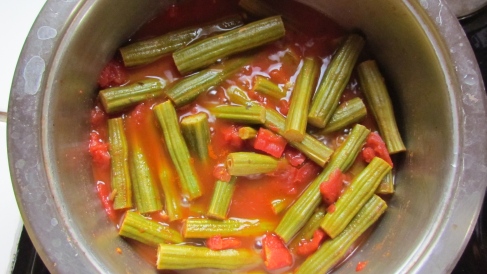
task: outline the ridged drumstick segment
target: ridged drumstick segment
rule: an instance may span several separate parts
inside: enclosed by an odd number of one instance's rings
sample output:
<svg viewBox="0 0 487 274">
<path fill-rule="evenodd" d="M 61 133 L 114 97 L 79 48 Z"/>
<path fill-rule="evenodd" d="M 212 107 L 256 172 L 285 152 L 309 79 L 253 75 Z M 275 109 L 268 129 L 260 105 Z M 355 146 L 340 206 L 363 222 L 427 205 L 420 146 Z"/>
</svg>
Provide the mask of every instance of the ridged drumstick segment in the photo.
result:
<svg viewBox="0 0 487 274">
<path fill-rule="evenodd" d="M 339 235 L 353 218 L 360 210 L 363 206 L 374 194 L 381 181 L 384 177 L 392 168 L 387 162 L 378 157 L 376 157 L 365 167 L 366 168 L 355 177 L 335 204 L 335 210 L 326 214 L 321 224 L 321 227 L 332 239 Z"/>
<path fill-rule="evenodd" d="M 307 123 L 307 116 L 311 97 L 314 91 L 319 70 L 319 63 L 317 59 L 308 57 L 304 59 L 301 69 L 299 73 L 291 96 L 289 110 L 286 120 L 284 132 L 286 139 L 299 142 L 303 140 L 305 136 Z"/>
<path fill-rule="evenodd" d="M 179 232 L 171 228 L 167 225 L 148 219 L 138 213 L 131 211 L 127 211 L 125 214 L 119 229 L 119 235 L 128 238 L 132 239 L 151 246 L 156 246 L 162 243 L 181 243 L 183 239 Z"/>
<path fill-rule="evenodd" d="M 360 121 L 366 117 L 367 113 L 367 109 L 361 98 L 356 97 L 339 105 L 329 122 L 326 126 L 320 133 L 326 134 L 334 132 L 345 128 L 348 126 Z"/>
<path fill-rule="evenodd" d="M 310 159 L 319 165 L 324 166 L 328 161 L 330 157 L 333 153 L 333 150 L 328 147 L 323 143 L 312 136 L 306 133 L 304 139 L 300 142 L 293 141 L 288 139 L 290 145 L 297 149 L 306 155 Z M 266 120 L 263 126 L 276 133 L 281 135 L 285 138 L 284 134 L 285 124 L 285 118 L 280 114 L 276 111 L 272 109 L 266 109 Z"/>
<path fill-rule="evenodd" d="M 262 235 L 268 231 L 274 230 L 274 224 L 265 220 L 249 219 L 235 219 L 217 220 L 202 218 L 189 218 L 183 223 L 182 233 L 185 238 L 207 238 L 218 235 L 222 237 L 233 237 L 256 236 Z"/>
<path fill-rule="evenodd" d="M 276 170 L 279 164 L 279 160 L 275 159 L 274 157 L 257 153 L 251 152 L 234 152 L 228 154 L 225 163 L 226 168 L 229 174 L 233 176 L 243 176 L 259 174 L 268 173 Z"/>
<path fill-rule="evenodd" d="M 244 140 L 255 138 L 257 135 L 257 130 L 251 127 L 246 127 L 248 126 L 239 128 L 238 133 L 239 137 Z"/>
<path fill-rule="evenodd" d="M 131 177 L 135 202 L 138 211 L 143 214 L 162 210 L 162 205 L 159 191 L 155 181 L 152 176 L 147 158 L 142 149 L 137 139 L 131 145 L 131 151 L 129 160 Z"/>
<path fill-rule="evenodd" d="M 246 92 L 237 86 L 231 86 L 226 91 L 230 101 L 235 104 L 240 105 L 246 106 L 259 105 L 257 102 L 253 102 L 248 96 Z"/>
<path fill-rule="evenodd" d="M 192 200 L 201 196 L 202 192 L 199 180 L 189 153 L 189 151 L 181 132 L 176 111 L 172 103 L 168 100 L 155 106 L 153 109 L 161 127 L 164 137 L 165 143 L 179 178 L 181 188 L 183 195 Z"/>
<path fill-rule="evenodd" d="M 361 63 L 358 67 L 358 72 L 361 85 L 366 98 L 379 127 L 379 131 L 385 142 L 389 153 L 394 154 L 400 152 L 407 150 L 406 149 L 399 132 L 397 125 L 391 100 L 382 75 L 375 60 L 369 60 Z"/>
<path fill-rule="evenodd" d="M 194 71 L 212 64 L 218 60 L 265 44 L 276 40 L 284 36 L 285 32 L 284 25 L 279 15 L 253 22 L 233 30 L 204 39 L 174 52 L 173 57 L 175 63 L 180 73 L 185 74 Z"/>
<path fill-rule="evenodd" d="M 343 232 L 333 239 L 326 240 L 316 252 L 308 257 L 303 264 L 299 267 L 295 273 L 300 273 L 304 274 L 311 273 L 326 273 L 341 260 L 342 260 L 353 243 L 384 213 L 387 208 L 387 204 L 380 197 L 373 195 L 356 215 Z"/>
<path fill-rule="evenodd" d="M 164 90 L 166 86 L 166 81 L 162 79 L 144 79 L 125 86 L 115 87 L 102 90 L 99 93 L 99 97 L 106 112 L 109 113 L 115 113 L 136 105 L 141 102 L 148 99 L 158 97 L 164 95 Z"/>
<path fill-rule="evenodd" d="M 181 194 L 177 185 L 175 173 L 173 175 L 173 171 L 166 166 L 160 167 L 159 177 L 162 187 L 164 194 L 164 200 L 165 208 L 164 206 L 165 211 L 168 216 L 170 221 L 179 220 L 183 218 L 183 214 L 181 202 Z"/>
<path fill-rule="evenodd" d="M 165 55 L 173 52 L 191 43 L 202 39 L 213 34 L 225 32 L 234 29 L 243 25 L 243 19 L 241 15 L 231 15 L 206 24 L 195 26 L 170 32 L 160 36 L 145 40 L 132 43 L 119 49 L 125 66 L 129 67 L 146 64 L 150 63 Z"/>
<path fill-rule="evenodd" d="M 218 64 L 189 76 L 181 79 L 168 88 L 166 92 L 167 97 L 173 102 L 176 107 L 179 107 L 188 104 L 198 97 L 202 93 L 207 91 L 211 88 L 219 85 L 229 77 L 240 70 L 243 66 L 249 62 L 251 58 L 248 56 L 240 56 L 227 60 L 220 64 Z"/>
<path fill-rule="evenodd" d="M 213 194 L 207 214 L 207 216 L 216 219 L 222 220 L 227 218 L 228 210 L 229 210 L 233 195 L 236 186 L 237 178 L 236 176 L 232 176 L 229 182 L 218 180 L 215 185 L 215 188 Z"/>
<path fill-rule="evenodd" d="M 237 249 L 211 250 L 210 248 L 187 245 L 182 245 L 160 244 L 158 248 L 156 265 L 158 269 L 198 269 L 202 268 L 225 269 L 236 269 L 248 266 L 252 266 L 261 263 L 262 260 L 257 252 L 247 249 Z"/>
<path fill-rule="evenodd" d="M 314 212 L 312 216 L 309 219 L 304 225 L 302 229 L 297 234 L 293 239 L 290 244 L 289 243 L 290 248 L 297 248 L 302 240 L 310 240 L 312 237 L 315 231 L 320 228 L 320 225 L 326 213 L 325 209 L 322 207 L 318 207 Z"/>
<path fill-rule="evenodd" d="M 280 99 L 286 96 L 286 91 L 280 88 L 277 84 L 273 82 L 269 79 L 263 76 L 259 75 L 258 75 L 254 77 L 254 83 L 253 90 L 267 96 L 272 97 L 270 98 Z"/>
<path fill-rule="evenodd" d="M 266 117 L 266 111 L 265 107 L 257 105 L 251 106 L 222 105 L 216 107 L 210 108 L 210 112 L 217 118 L 227 120 L 238 123 L 245 124 L 264 124 Z"/>
<path fill-rule="evenodd" d="M 288 209 L 278 225 L 275 231 L 285 242 L 289 242 L 304 225 L 312 215 L 315 209 L 321 203 L 320 184 L 328 179 L 329 175 L 337 168 L 345 173 L 355 160 L 356 157 L 360 152 L 370 131 L 364 126 L 356 124 L 350 134 L 342 144 L 338 148 L 332 156 L 325 168 L 311 183 L 290 208 Z"/>
<path fill-rule="evenodd" d="M 195 114 L 184 117 L 181 121 L 181 125 L 180 125 L 183 136 L 190 151 L 191 151 L 203 162 L 209 159 L 208 147 L 210 143 L 210 129 L 208 121 L 208 117 L 206 113 L 201 112 L 196 114 Z"/>
<path fill-rule="evenodd" d="M 318 86 L 318 88 L 312 100 L 311 106 L 308 115 L 308 123 L 319 128 L 324 128 L 327 124 L 338 106 L 341 96 L 345 88 L 348 83 L 358 57 L 365 43 L 364 39 L 360 35 L 354 34 L 350 34 L 344 41 L 334 54 Z"/>
<path fill-rule="evenodd" d="M 111 188 L 115 195 L 113 201 L 113 206 L 114 210 L 131 208 L 133 206 L 132 197 L 132 184 L 130 176 L 129 160 L 129 150 L 124 128 L 123 118 L 113 118 L 108 120 L 109 145 L 109 150 L 111 162 Z"/>
</svg>

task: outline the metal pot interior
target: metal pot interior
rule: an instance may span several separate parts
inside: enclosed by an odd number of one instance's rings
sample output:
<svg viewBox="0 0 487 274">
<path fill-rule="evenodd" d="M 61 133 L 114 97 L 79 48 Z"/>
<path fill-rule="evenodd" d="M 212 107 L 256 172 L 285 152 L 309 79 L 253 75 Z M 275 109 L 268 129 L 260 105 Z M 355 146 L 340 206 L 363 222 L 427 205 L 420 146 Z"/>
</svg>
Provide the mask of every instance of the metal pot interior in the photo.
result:
<svg viewBox="0 0 487 274">
<path fill-rule="evenodd" d="M 156 273 L 154 267 L 140 258 L 129 244 L 117 236 L 117 229 L 108 219 L 100 204 L 92 177 L 91 160 L 88 153 L 89 127 L 89 116 L 96 94 L 96 83 L 99 72 L 121 44 L 159 9 L 170 4 L 170 1 L 141 1 L 121 0 L 115 5 L 110 1 L 82 1 L 75 5 L 66 25 L 59 33 L 59 45 L 47 66 L 38 104 L 41 113 L 35 128 L 41 137 L 38 148 L 43 156 L 38 160 L 39 168 L 45 168 L 46 178 L 39 178 L 40 190 L 49 194 L 42 197 L 49 206 L 39 206 L 25 192 L 17 194 L 26 225 L 42 257 L 52 271 L 67 272 L 74 269 L 111 273 Z M 455 176 L 459 146 L 457 108 L 450 75 L 451 69 L 445 66 L 442 45 L 430 41 L 437 38 L 420 7 L 408 1 L 366 0 L 357 5 L 356 1 L 348 0 L 335 1 L 331 0 L 313 1 L 302 1 L 325 13 L 349 30 L 358 29 L 366 35 L 369 49 L 380 64 L 389 85 L 402 135 L 409 151 L 398 158 L 396 178 L 397 193 L 389 200 L 389 209 L 369 238 L 336 273 L 353 272 L 358 261 L 369 261 L 365 273 L 391 273 L 412 271 L 419 258 L 433 249 L 432 237 L 440 229 L 437 224 L 442 219 L 456 184 Z M 52 217 L 40 216 L 39 208 Z M 28 180 L 19 180 L 22 188 Z M 116 252 L 117 247 L 123 249 L 122 255 Z"/>
</svg>

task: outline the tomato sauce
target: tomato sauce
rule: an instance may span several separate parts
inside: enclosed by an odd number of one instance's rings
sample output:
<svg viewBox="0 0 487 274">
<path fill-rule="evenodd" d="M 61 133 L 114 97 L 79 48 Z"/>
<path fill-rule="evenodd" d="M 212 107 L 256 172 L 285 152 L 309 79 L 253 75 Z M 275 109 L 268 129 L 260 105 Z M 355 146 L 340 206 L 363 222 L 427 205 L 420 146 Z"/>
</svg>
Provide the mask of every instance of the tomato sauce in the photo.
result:
<svg viewBox="0 0 487 274">
<path fill-rule="evenodd" d="M 248 92 L 249 97 L 260 102 L 266 107 L 275 109 L 286 115 L 292 88 L 289 83 L 295 80 L 301 60 L 307 56 L 315 56 L 323 60 L 322 75 L 341 37 L 345 34 L 344 30 L 327 18 L 313 10 L 295 2 L 275 0 L 281 5 L 284 13 L 293 13 L 296 19 L 306 18 L 299 27 L 303 27 L 305 31 L 299 32 L 291 28 L 287 29 L 286 36 L 278 41 L 259 48 L 252 62 L 220 85 L 202 94 L 193 102 L 176 110 L 180 119 L 188 115 L 200 112 L 208 112 L 211 133 L 210 158 L 208 162 L 202 162 L 193 157 L 193 161 L 202 187 L 203 196 L 190 202 L 182 199 L 184 218 L 204 216 L 208 208 L 216 180 L 214 173 L 214 167 L 223 164 L 228 153 L 239 151 L 255 151 L 251 140 L 229 141 L 227 131 L 232 126 L 238 129 L 240 125 L 216 119 L 207 110 L 213 106 L 230 103 L 225 90 L 232 85 L 237 85 Z M 276 213 L 272 206 L 273 202 L 280 200 L 294 201 L 305 188 L 319 174 L 321 168 L 301 155 L 293 156 L 297 152 L 288 145 L 281 159 L 296 157 L 290 164 L 284 165 L 275 173 L 238 178 L 228 215 L 229 217 L 266 220 L 277 225 L 283 213 Z M 108 115 L 104 113 L 99 103 L 92 112 L 92 132 L 97 133 L 101 142 L 108 143 L 107 130 L 107 118 L 123 117 L 129 147 L 135 144 L 140 145 L 148 160 L 153 177 L 159 188 L 159 192 L 163 194 L 159 176 L 162 170 L 171 170 L 172 180 L 178 181 L 174 167 L 166 147 L 159 124 L 152 109 L 157 104 L 163 102 L 166 98 L 156 98 L 144 102 L 123 113 Z M 183 1 L 164 10 L 155 18 L 142 27 L 128 42 L 136 41 L 160 35 L 178 29 L 211 21 L 226 15 L 242 12 L 236 0 L 215 0 L 209 1 Z M 165 79 L 169 87 L 183 77 L 178 71 L 170 55 L 161 58 L 153 63 L 133 68 L 126 68 L 126 85 L 146 78 L 156 78 Z M 267 76 L 287 92 L 286 98 L 279 100 L 252 93 L 253 79 L 257 75 Z M 110 185 L 110 169 L 94 160 L 93 165 L 95 182 L 104 186 L 101 200 L 110 198 L 106 187 Z M 350 129 L 324 136 L 319 135 L 317 130 L 310 129 L 312 134 L 332 148 L 336 148 L 345 138 Z M 343 102 L 355 97 L 362 97 L 354 74 L 342 97 Z M 155 262 L 156 249 L 135 242 L 134 246 L 148 261 Z M 157 221 L 169 223 L 164 211 L 150 214 L 151 218 Z M 255 239 L 242 239 L 242 247 L 254 249 Z M 364 122 L 369 128 L 376 129 L 375 122 L 370 114 Z M 120 222 L 123 212 L 117 210 L 110 218 L 116 223 Z M 176 229 L 181 229 L 181 221 L 174 221 L 169 224 Z M 109 207 L 109 203 L 103 203 Z"/>
</svg>

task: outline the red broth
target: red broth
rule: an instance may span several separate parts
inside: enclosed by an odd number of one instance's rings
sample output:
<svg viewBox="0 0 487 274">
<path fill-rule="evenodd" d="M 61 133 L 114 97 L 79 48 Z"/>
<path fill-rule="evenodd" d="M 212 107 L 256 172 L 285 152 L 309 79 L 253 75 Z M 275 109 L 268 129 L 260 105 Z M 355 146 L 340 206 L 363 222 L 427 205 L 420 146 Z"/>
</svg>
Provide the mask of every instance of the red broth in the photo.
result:
<svg viewBox="0 0 487 274">
<path fill-rule="evenodd" d="M 269 1 L 279 3 L 284 12 L 292 12 L 296 18 L 302 21 L 306 31 L 300 32 L 293 28 L 287 28 L 285 37 L 277 41 L 259 48 L 252 62 L 220 85 L 202 94 L 193 102 L 176 110 L 180 119 L 188 115 L 200 112 L 208 112 L 211 131 L 210 161 L 204 164 L 195 159 L 194 163 L 202 188 L 203 196 L 191 202 L 181 199 L 184 211 L 183 218 L 204 216 L 210 202 L 216 180 L 213 174 L 215 166 L 224 163 L 227 153 L 237 151 L 254 151 L 251 141 L 245 140 L 236 145 L 225 140 L 225 132 L 232 127 L 239 127 L 240 125 L 216 119 L 209 113 L 208 108 L 216 105 L 230 104 L 225 90 L 232 85 L 236 85 L 247 91 L 252 99 L 259 101 L 268 108 L 273 108 L 286 115 L 291 91 L 288 87 L 287 97 L 277 100 L 252 93 L 253 77 L 257 75 L 264 75 L 285 89 L 287 83 L 295 80 L 300 61 L 306 56 L 315 56 L 322 60 L 321 74 L 323 73 L 340 39 L 347 33 L 333 22 L 309 8 L 290 1 Z M 99 103 L 92 112 L 92 139 L 101 145 L 92 149 L 94 178 L 106 211 L 115 225 L 119 224 L 125 212 L 112 210 L 110 198 L 110 164 L 103 152 L 108 144 L 107 129 L 107 118 L 123 117 L 129 147 L 136 142 L 141 145 L 150 165 L 153 178 L 162 192 L 158 178 L 159 167 L 174 169 L 156 118 L 152 109 L 157 104 L 163 102 L 166 98 L 156 98 L 144 102 L 124 112 L 113 115 L 106 114 Z M 282 170 L 276 174 L 247 177 L 239 177 L 229 210 L 228 216 L 234 218 L 256 219 L 269 221 L 277 226 L 284 212 L 276 214 L 272 207 L 273 201 L 283 200 L 287 203 L 293 202 L 322 169 L 307 158 L 302 164 L 294 169 L 307 165 L 312 168 L 302 183 L 291 179 L 292 170 Z M 141 40 L 163 34 L 169 31 L 203 23 L 231 14 L 242 12 L 235 0 L 183 1 L 164 10 L 155 18 L 142 27 L 128 42 Z M 124 68 L 127 80 L 123 86 L 147 78 L 163 78 L 171 84 L 183 78 L 172 61 L 172 57 L 168 55 L 150 64 L 132 68 Z M 314 135 L 331 148 L 335 148 L 344 140 L 350 128 L 325 136 Z M 342 96 L 342 102 L 362 95 L 355 75 L 352 75 L 350 82 Z M 156 248 L 151 247 L 129 240 L 145 259 L 155 264 Z M 150 214 L 148 218 L 168 224 L 179 231 L 182 225 L 181 221 L 168 222 L 167 215 L 162 211 Z M 242 248 L 256 249 L 259 238 L 242 238 Z M 362 123 L 372 130 L 376 129 L 375 121 L 369 114 Z M 293 254 L 295 262 L 293 266 L 298 266 L 303 258 Z M 174 170 L 172 179 L 177 183 L 178 178 Z M 265 271 L 265 266 L 261 266 L 257 268 Z M 119 56 L 115 56 L 114 60 L 118 63 Z M 196 242 L 201 245 L 203 239 Z M 312 133 L 317 131 L 310 127 Z M 360 156 L 356 161 L 362 161 Z"/>
</svg>

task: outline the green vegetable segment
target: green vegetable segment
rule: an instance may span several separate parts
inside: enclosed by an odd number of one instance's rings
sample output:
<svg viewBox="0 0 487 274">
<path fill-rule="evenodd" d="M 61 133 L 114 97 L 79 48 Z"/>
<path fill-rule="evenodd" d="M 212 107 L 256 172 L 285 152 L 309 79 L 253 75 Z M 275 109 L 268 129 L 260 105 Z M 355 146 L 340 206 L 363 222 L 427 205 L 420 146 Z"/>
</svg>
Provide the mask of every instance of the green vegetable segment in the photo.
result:
<svg viewBox="0 0 487 274">
<path fill-rule="evenodd" d="M 322 207 L 318 207 L 313 214 L 309 219 L 304 225 L 302 229 L 299 232 L 293 239 L 289 245 L 292 248 L 297 248 L 302 240 L 306 240 L 309 241 L 312 237 L 315 231 L 320 228 L 320 225 L 326 213 L 325 209 Z"/>
<path fill-rule="evenodd" d="M 231 86 L 226 91 L 229 98 L 232 103 L 239 105 L 249 106 L 254 105 L 259 105 L 258 103 L 251 101 L 246 92 L 237 86 Z"/>
<path fill-rule="evenodd" d="M 162 205 L 159 191 L 152 176 L 146 156 L 137 142 L 133 142 L 129 161 L 130 165 L 131 179 L 132 180 L 135 203 L 139 212 L 143 214 L 162 210 Z"/>
<path fill-rule="evenodd" d="M 251 127 L 240 127 L 238 133 L 239 137 L 244 140 L 251 139 L 256 137 L 258 132 L 257 131 L 257 130 Z"/>
<path fill-rule="evenodd" d="M 213 87 L 218 85 L 233 74 L 243 67 L 246 63 L 250 61 L 250 58 L 246 56 L 240 56 L 226 61 L 221 64 L 215 65 L 208 69 L 196 73 L 177 82 L 169 88 L 166 92 L 167 97 L 171 99 L 175 106 L 179 107 L 189 103 L 194 100 L 197 96 Z"/>
<path fill-rule="evenodd" d="M 228 120 L 239 123 L 246 124 L 264 124 L 266 117 L 266 111 L 265 107 L 257 105 L 251 106 L 222 105 L 210 109 L 210 111 L 216 118 Z"/>
<path fill-rule="evenodd" d="M 154 38 L 133 43 L 119 49 L 125 66 L 128 67 L 146 64 L 156 60 L 162 56 L 170 53 L 192 42 L 196 41 L 213 34 L 224 32 L 234 29 L 243 25 L 243 18 L 239 15 L 231 15 L 207 24 L 174 31 Z"/>
<path fill-rule="evenodd" d="M 228 173 L 233 176 L 242 176 L 267 173 L 274 171 L 277 169 L 279 161 L 276 159 L 270 156 L 252 152 L 234 152 L 228 154 L 225 164 L 227 169 Z"/>
<path fill-rule="evenodd" d="M 254 83 L 253 90 L 255 91 L 271 97 L 271 98 L 280 99 L 286 96 L 286 91 L 282 89 L 276 84 L 269 79 L 263 76 L 259 75 L 258 75 L 254 77 Z"/>
<path fill-rule="evenodd" d="M 188 148 L 181 133 L 176 112 L 173 105 L 170 101 L 166 101 L 157 105 L 153 109 L 160 124 L 163 132 L 165 142 L 171 158 L 179 177 L 181 187 L 183 194 L 190 200 L 200 197 L 202 193 L 199 180 L 190 157 Z"/>
<path fill-rule="evenodd" d="M 163 95 L 166 85 L 166 81 L 162 79 L 154 79 L 150 78 L 150 79 L 141 80 L 126 86 L 114 87 L 102 90 L 99 93 L 99 97 L 106 112 L 111 113 L 119 112 L 137 104 L 145 100 Z"/>
<path fill-rule="evenodd" d="M 328 147 L 324 144 L 309 134 L 305 134 L 304 139 L 300 142 L 293 141 L 288 139 L 290 145 L 302 152 L 310 159 L 319 165 L 324 166 L 328 161 L 333 152 L 333 150 Z M 285 138 L 287 137 L 284 135 L 285 123 L 285 118 L 280 114 L 276 111 L 271 109 L 266 109 L 266 120 L 264 124 L 265 127 L 270 130 L 281 135 Z"/>
<path fill-rule="evenodd" d="M 195 114 L 184 117 L 181 121 L 181 131 L 190 151 L 194 152 L 200 160 L 204 161 L 208 160 L 209 156 L 208 151 L 208 147 L 210 143 L 210 130 L 208 122 L 208 117 L 206 113 L 202 112 Z"/>
<path fill-rule="evenodd" d="M 383 78 L 375 61 L 371 60 L 362 63 L 358 66 L 359 78 L 365 95 L 374 116 L 376 118 L 380 133 L 385 142 L 389 153 L 393 154 L 404 151 L 406 150 L 398 129 L 394 114 L 392 103 L 386 87 Z"/>
<path fill-rule="evenodd" d="M 337 131 L 364 119 L 367 114 L 366 106 L 360 98 L 357 97 L 343 103 L 337 108 L 330 121 L 322 131 L 323 135 Z"/>
<path fill-rule="evenodd" d="M 179 232 L 173 229 L 168 226 L 146 218 L 138 213 L 131 211 L 127 211 L 120 226 L 119 235 L 125 237 L 130 238 L 145 244 L 152 246 L 156 246 L 161 243 L 179 243 L 183 241 L 183 239 Z"/>
<path fill-rule="evenodd" d="M 332 171 L 338 168 L 345 173 L 355 160 L 356 157 L 361 150 L 370 131 L 365 127 L 359 124 L 356 124 L 347 138 L 334 153 L 323 171 L 311 183 L 295 202 L 287 211 L 274 232 L 279 235 L 285 242 L 289 242 L 304 225 L 312 215 L 314 210 L 315 210 L 321 201 L 320 185 L 323 181 L 327 180 Z"/>
<path fill-rule="evenodd" d="M 209 217 L 222 220 L 227 218 L 227 215 L 230 205 L 235 188 L 237 179 L 238 177 L 232 176 L 229 182 L 222 181 L 218 180 L 215 185 L 215 188 L 213 194 L 207 214 Z"/>
<path fill-rule="evenodd" d="M 181 203 L 180 201 L 181 199 L 175 176 L 173 174 L 172 170 L 165 166 L 160 168 L 160 172 L 159 176 L 164 194 L 165 207 L 165 211 L 168 216 L 170 221 L 173 221 L 182 219 L 183 215 Z"/>
<path fill-rule="evenodd" d="M 183 75 L 206 66 L 210 65 L 218 60 L 243 51 L 257 47 L 278 39 L 284 36 L 285 32 L 284 24 L 279 16 L 274 16 L 254 22 L 248 24 L 234 30 L 210 37 L 178 50 L 173 53 L 173 58 L 178 69 Z"/>
<path fill-rule="evenodd" d="M 317 251 L 306 259 L 304 263 L 299 268 L 296 273 L 301 273 L 305 274 L 310 273 L 326 273 L 343 258 L 353 243 L 384 213 L 387 208 L 387 204 L 380 197 L 373 195 L 357 214 L 343 232 L 333 239 L 325 241 Z"/>
<path fill-rule="evenodd" d="M 319 71 L 319 62 L 314 58 L 309 57 L 304 59 L 301 69 L 298 76 L 291 96 L 289 110 L 286 120 L 283 134 L 287 139 L 299 142 L 303 140 L 305 137 L 307 122 L 307 116 L 311 97 L 314 91 L 316 81 Z"/>
<path fill-rule="evenodd" d="M 160 244 L 158 248 L 156 265 L 158 269 L 191 269 L 200 268 L 231 269 L 236 269 L 248 266 L 252 266 L 261 263 L 261 259 L 257 252 L 246 249 L 229 249 L 216 251 L 205 247 L 200 247 L 188 245 L 180 245 Z"/>
<path fill-rule="evenodd" d="M 188 218 L 185 222 L 182 229 L 183 236 L 186 238 L 207 238 L 218 235 L 222 237 L 258 236 L 262 235 L 268 231 L 272 231 L 275 227 L 272 223 L 261 220 L 239 219 L 216 220 L 199 218 Z"/>
<path fill-rule="evenodd" d="M 321 224 L 322 229 L 332 238 L 334 238 L 342 232 L 348 224 L 362 207 L 372 196 L 383 178 L 392 168 L 387 162 L 378 157 L 375 157 L 362 172 L 357 175 L 339 198 L 335 205 L 336 209 L 335 211 L 327 213 Z"/>
<path fill-rule="evenodd" d="M 111 163 L 111 188 L 115 193 L 113 204 L 114 210 L 130 208 L 133 206 L 132 201 L 132 184 L 130 176 L 130 171 L 128 162 L 129 154 L 129 150 L 124 130 L 123 118 L 113 118 L 108 120 L 109 148 Z"/>
<path fill-rule="evenodd" d="M 311 105 L 308 115 L 308 122 L 316 127 L 323 128 L 327 125 L 337 107 L 343 91 L 348 83 L 357 59 L 365 42 L 361 36 L 354 34 L 349 35 L 341 46 L 333 56 L 329 64 L 314 96 Z"/>
</svg>

